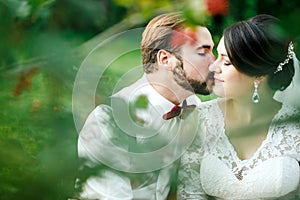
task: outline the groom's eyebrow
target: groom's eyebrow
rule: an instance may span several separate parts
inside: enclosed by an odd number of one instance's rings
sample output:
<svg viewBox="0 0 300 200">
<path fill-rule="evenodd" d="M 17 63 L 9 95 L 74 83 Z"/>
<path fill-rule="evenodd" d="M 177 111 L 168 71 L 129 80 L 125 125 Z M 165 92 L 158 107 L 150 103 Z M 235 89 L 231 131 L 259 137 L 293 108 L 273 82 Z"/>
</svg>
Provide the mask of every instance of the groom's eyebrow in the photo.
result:
<svg viewBox="0 0 300 200">
<path fill-rule="evenodd" d="M 209 45 L 201 45 L 203 46 L 199 46 L 197 49 L 197 50 L 204 49 L 209 49 L 213 48 Z"/>
</svg>

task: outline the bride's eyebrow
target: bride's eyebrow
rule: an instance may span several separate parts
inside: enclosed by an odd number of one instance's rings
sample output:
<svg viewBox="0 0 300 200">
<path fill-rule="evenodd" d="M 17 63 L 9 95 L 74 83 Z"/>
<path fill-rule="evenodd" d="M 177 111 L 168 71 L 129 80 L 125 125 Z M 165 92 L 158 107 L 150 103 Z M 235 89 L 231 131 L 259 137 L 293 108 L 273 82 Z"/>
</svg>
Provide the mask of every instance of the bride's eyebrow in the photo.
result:
<svg viewBox="0 0 300 200">
<path fill-rule="evenodd" d="M 219 54 L 224 57 L 228 57 L 228 55 L 223 53 Z"/>
</svg>

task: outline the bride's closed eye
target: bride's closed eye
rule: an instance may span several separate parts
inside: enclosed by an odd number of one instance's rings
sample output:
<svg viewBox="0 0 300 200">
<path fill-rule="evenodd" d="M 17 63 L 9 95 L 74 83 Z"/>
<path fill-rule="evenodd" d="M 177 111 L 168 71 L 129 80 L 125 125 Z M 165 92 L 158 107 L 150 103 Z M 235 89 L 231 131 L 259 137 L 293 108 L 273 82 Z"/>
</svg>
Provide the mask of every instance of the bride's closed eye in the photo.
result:
<svg viewBox="0 0 300 200">
<path fill-rule="evenodd" d="M 232 65 L 231 62 L 225 61 L 224 64 L 225 66 L 229 66 Z"/>
</svg>

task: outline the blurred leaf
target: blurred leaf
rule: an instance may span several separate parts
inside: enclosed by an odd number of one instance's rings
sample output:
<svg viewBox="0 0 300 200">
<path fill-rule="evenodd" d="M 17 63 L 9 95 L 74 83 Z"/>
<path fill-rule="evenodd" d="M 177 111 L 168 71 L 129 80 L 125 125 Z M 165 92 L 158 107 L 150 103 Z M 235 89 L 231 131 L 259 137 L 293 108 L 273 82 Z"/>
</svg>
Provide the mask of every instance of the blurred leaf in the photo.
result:
<svg viewBox="0 0 300 200">
<path fill-rule="evenodd" d="M 211 17 L 208 12 L 207 9 L 207 7 L 204 1 L 205 0 L 189 0 L 185 5 L 183 12 L 187 22 L 187 24 L 195 26 L 196 25 L 208 26 L 211 22 Z"/>
<path fill-rule="evenodd" d="M 147 96 L 143 95 L 140 95 L 136 100 L 133 105 L 135 108 L 139 108 L 146 109 L 148 106 L 149 102 Z"/>
</svg>

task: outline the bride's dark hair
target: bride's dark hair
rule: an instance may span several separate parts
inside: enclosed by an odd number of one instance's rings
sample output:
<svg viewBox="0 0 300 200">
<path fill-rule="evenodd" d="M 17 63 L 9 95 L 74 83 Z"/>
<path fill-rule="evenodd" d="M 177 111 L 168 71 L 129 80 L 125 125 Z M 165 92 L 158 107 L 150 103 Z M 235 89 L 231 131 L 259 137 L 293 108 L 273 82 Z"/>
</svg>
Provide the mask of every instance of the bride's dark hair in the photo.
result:
<svg viewBox="0 0 300 200">
<path fill-rule="evenodd" d="M 284 90 L 291 82 L 294 72 L 293 59 L 290 59 L 288 63 L 284 65 L 282 70 L 274 74 L 279 64 L 287 58 L 289 44 L 290 40 L 283 35 L 280 31 L 279 20 L 273 16 L 262 14 L 249 19 L 250 20 L 238 22 L 224 30 L 224 41 L 226 50 L 229 58 L 238 71 L 239 71 L 250 76 L 257 76 L 268 75 L 268 82 L 271 89 L 276 90 Z"/>
</svg>

